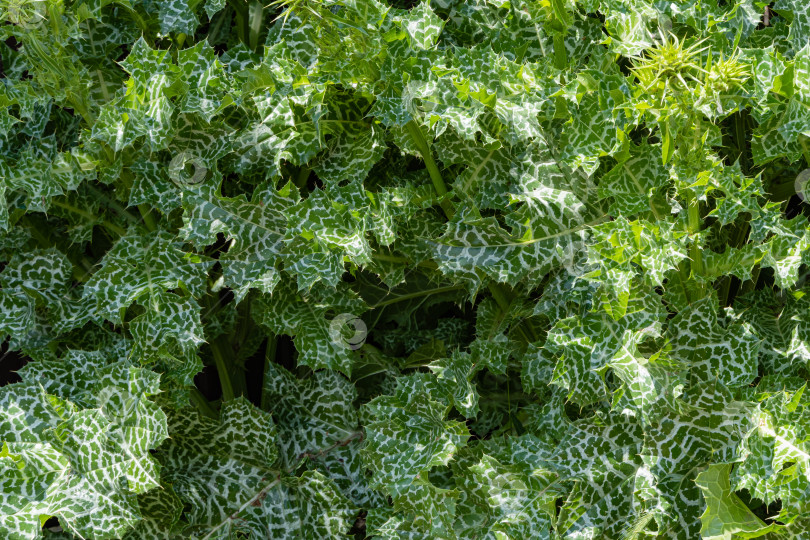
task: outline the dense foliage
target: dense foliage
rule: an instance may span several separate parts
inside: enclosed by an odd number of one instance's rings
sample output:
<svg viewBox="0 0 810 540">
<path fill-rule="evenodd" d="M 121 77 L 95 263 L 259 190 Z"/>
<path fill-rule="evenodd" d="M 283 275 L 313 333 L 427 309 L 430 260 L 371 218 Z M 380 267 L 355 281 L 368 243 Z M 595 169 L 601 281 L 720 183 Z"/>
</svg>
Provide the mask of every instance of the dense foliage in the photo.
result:
<svg viewBox="0 0 810 540">
<path fill-rule="evenodd" d="M 810 156 L 810 21 L 806 2 L 593 0 L 394 0 L 291 0 L 265 6 L 252 0 L 0 0 L 0 335 L 6 360 L 24 363 L 16 382 L 0 387 L 0 538 L 225 538 L 638 539 L 807 538 L 810 523 L 810 307 L 808 206 L 804 202 Z"/>
</svg>

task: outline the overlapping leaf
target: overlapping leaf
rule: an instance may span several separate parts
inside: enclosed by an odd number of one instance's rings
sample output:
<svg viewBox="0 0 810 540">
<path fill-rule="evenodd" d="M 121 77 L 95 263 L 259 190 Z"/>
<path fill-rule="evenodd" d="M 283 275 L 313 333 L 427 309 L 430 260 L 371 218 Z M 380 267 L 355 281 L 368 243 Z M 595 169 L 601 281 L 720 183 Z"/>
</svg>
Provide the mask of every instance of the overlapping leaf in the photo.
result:
<svg viewBox="0 0 810 540">
<path fill-rule="evenodd" d="M 9 538 L 41 538 L 41 516 L 57 516 L 65 529 L 80 537 L 113 538 L 121 535 L 142 518 L 136 495 L 159 486 L 160 470 L 150 453 L 167 437 L 166 416 L 149 398 L 159 392 L 157 375 L 150 371 L 108 362 L 101 354 L 72 352 L 61 360 L 31 364 L 23 371 L 24 382 L 4 387 L 0 395 L 0 417 L 3 445 L 0 455 L 0 466 L 3 470 L 3 501 L 0 512 L 0 530 Z"/>
<path fill-rule="evenodd" d="M 239 399 L 226 404 L 219 422 L 204 418 L 194 411 L 187 410 L 170 418 L 169 430 L 171 443 L 163 447 L 162 456 L 165 477 L 183 502 L 192 508 L 184 514 L 188 520 L 188 532 L 213 538 L 228 538 L 238 534 L 271 538 L 287 538 L 291 536 L 334 537 L 348 530 L 354 512 L 348 501 L 340 494 L 332 483 L 317 472 L 308 472 L 299 477 L 287 475 L 286 471 L 277 468 L 276 429 L 270 415 L 255 408 L 245 400 Z"/>
</svg>

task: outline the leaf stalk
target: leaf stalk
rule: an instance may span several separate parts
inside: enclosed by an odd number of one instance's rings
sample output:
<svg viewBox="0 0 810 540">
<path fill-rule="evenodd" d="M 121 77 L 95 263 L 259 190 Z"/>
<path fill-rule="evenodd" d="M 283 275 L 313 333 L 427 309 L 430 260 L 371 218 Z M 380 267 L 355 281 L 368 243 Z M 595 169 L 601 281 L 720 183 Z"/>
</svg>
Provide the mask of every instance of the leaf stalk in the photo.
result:
<svg viewBox="0 0 810 540">
<path fill-rule="evenodd" d="M 435 190 L 439 197 L 444 198 L 448 190 L 437 165 L 433 157 L 431 148 L 420 127 L 413 119 L 406 124 L 406 128 L 422 157 L 429 174 Z M 448 220 L 453 218 L 454 211 L 452 203 L 448 200 L 442 199 L 441 206 Z"/>
<path fill-rule="evenodd" d="M 223 401 L 229 401 L 234 399 L 235 395 L 233 385 L 230 376 L 228 363 L 225 358 L 225 348 L 220 337 L 209 343 L 216 367 L 222 390 L 222 397 Z"/>
</svg>

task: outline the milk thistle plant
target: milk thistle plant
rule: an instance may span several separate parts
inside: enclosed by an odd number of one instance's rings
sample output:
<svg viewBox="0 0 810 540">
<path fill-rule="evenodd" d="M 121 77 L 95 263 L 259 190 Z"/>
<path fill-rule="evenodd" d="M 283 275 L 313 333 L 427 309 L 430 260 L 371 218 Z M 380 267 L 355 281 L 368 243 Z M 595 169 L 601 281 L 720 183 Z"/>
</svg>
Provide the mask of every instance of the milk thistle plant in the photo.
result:
<svg viewBox="0 0 810 540">
<path fill-rule="evenodd" d="M 278 0 L 0 0 L 0 389 L 0 538 L 15 539 L 265 539 L 396 538 L 524 540 L 809 538 L 810 532 L 810 332 L 808 187 L 810 152 L 810 12 L 798 0 L 701 2 L 465 0 Z"/>
</svg>

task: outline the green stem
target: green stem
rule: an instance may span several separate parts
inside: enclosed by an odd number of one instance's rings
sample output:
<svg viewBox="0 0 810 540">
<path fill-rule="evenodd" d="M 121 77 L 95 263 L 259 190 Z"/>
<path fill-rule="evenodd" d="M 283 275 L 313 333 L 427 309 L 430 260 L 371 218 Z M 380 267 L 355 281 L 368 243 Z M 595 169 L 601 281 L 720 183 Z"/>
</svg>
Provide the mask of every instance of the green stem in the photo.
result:
<svg viewBox="0 0 810 540">
<path fill-rule="evenodd" d="M 568 63 L 567 52 L 565 45 L 565 35 L 556 32 L 553 37 L 554 55 L 555 66 L 558 70 L 562 70 L 566 69 Z"/>
<path fill-rule="evenodd" d="M 732 280 L 732 275 L 726 275 L 720 278 L 722 281 L 720 284 L 718 291 L 718 295 L 720 306 L 727 306 L 729 300 L 730 288 Z"/>
<path fill-rule="evenodd" d="M 154 45 L 153 41 L 149 38 L 150 34 L 149 27 L 148 23 L 141 16 L 136 9 L 129 7 L 126 2 L 121 4 L 127 11 L 127 12 L 132 18 L 135 22 L 141 32 L 143 39 L 147 40 L 147 42 L 152 48 Z"/>
<path fill-rule="evenodd" d="M 208 36 L 214 36 L 219 35 L 221 29 L 229 14 L 228 10 L 223 10 L 216 14 L 210 24 L 209 29 Z"/>
<path fill-rule="evenodd" d="M 84 183 L 85 187 L 90 191 L 98 198 L 104 201 L 106 205 L 132 224 L 138 224 L 141 222 L 120 204 L 109 196 L 108 194 L 88 183 Z"/>
<path fill-rule="evenodd" d="M 214 408 L 210 404 L 198 388 L 192 386 L 189 390 L 189 394 L 192 402 L 197 409 L 204 415 L 213 419 L 218 419 L 218 415 Z"/>
<path fill-rule="evenodd" d="M 243 0 L 228 0 L 228 4 L 232 7 L 235 13 L 235 24 L 237 31 L 237 35 L 239 39 L 246 47 L 250 48 L 250 28 L 249 5 Z"/>
<path fill-rule="evenodd" d="M 295 185 L 301 190 L 305 190 L 307 186 L 307 182 L 311 172 L 309 168 L 303 165 L 299 171 L 299 172 L 294 181 Z"/>
<path fill-rule="evenodd" d="M 53 199 L 52 202 L 53 205 L 59 207 L 83 217 L 89 221 L 94 221 L 99 217 L 94 214 L 85 210 L 76 207 L 68 203 Z M 105 221 L 101 221 L 100 225 L 106 228 L 112 232 L 120 236 L 124 236 L 126 234 L 126 230 L 112 223 Z"/>
<path fill-rule="evenodd" d="M 416 123 L 414 119 L 406 124 L 406 128 L 420 153 L 426 166 L 435 190 L 440 197 L 444 197 L 447 194 L 448 190 L 432 154 L 432 151 L 420 127 Z M 446 199 L 442 201 L 441 206 L 447 218 L 451 220 L 454 213 L 453 205 Z"/>
<path fill-rule="evenodd" d="M 737 160 L 741 162 L 744 154 L 745 147 L 746 119 L 743 115 L 742 110 L 734 116 L 733 120 L 735 131 L 735 141 L 739 151 Z"/>
<path fill-rule="evenodd" d="M 156 222 L 151 214 L 152 208 L 145 204 L 141 204 L 137 207 L 143 222 L 148 231 L 152 232 L 157 229 Z M 114 200 L 97 190 L 95 192 L 104 197 L 109 206 L 129 219 L 134 223 L 140 223 L 137 219 L 119 204 Z M 131 190 L 133 183 L 134 176 L 131 171 L 125 169 L 120 176 L 123 183 L 127 190 Z M 113 162 L 114 156 L 108 153 L 108 159 Z"/>
<path fill-rule="evenodd" d="M 432 289 L 428 289 L 400 296 L 390 300 L 380 302 L 370 307 L 371 310 L 394 304 L 403 301 L 428 295 L 449 292 L 455 290 L 460 290 L 466 287 L 463 285 L 451 285 L 449 286 L 441 287 Z"/>
<path fill-rule="evenodd" d="M 489 288 L 492 295 L 496 302 L 500 308 L 504 313 L 508 312 L 509 308 L 511 304 L 511 300 L 508 295 L 503 289 L 500 285 L 493 283 Z"/>
<path fill-rule="evenodd" d="M 252 0 L 249 4 L 248 10 L 247 27 L 247 32 L 249 44 L 249 48 L 253 51 L 257 51 L 259 40 L 259 35 L 262 27 L 263 15 L 263 4 L 257 0 Z"/>
<path fill-rule="evenodd" d="M 138 205 L 138 209 L 142 217 L 144 224 L 148 230 L 148 231 L 153 232 L 157 229 L 156 223 L 152 214 L 152 209 L 145 204 Z"/>
<path fill-rule="evenodd" d="M 253 320 L 250 313 L 251 311 L 251 296 L 247 296 L 237 306 L 238 323 L 239 329 L 231 343 L 238 348 L 241 348 L 247 340 L 253 329 Z"/>
<path fill-rule="evenodd" d="M 690 247 L 690 252 L 692 275 L 694 276 L 703 274 L 703 265 L 701 247 L 694 236 L 700 232 L 702 221 L 700 215 L 699 202 L 691 193 L 688 189 L 685 192 L 687 207 L 687 231 L 692 239 L 692 243 Z M 696 283 L 696 287 L 700 290 L 704 287 L 700 284 Z"/>
<path fill-rule="evenodd" d="M 222 338 L 217 338 L 209 343 L 217 370 L 222 390 L 222 397 L 223 401 L 229 401 L 235 398 L 234 388 L 231 380 L 229 367 L 224 354 L 226 349 L 222 342 Z"/>
<path fill-rule="evenodd" d="M 744 222 L 739 227 L 735 228 L 734 232 L 729 242 L 729 247 L 739 248 L 744 245 L 750 228 L 748 222 Z M 721 285 L 719 292 L 720 306 L 726 306 L 731 305 L 732 299 L 730 295 L 730 288 L 732 280 L 732 276 L 728 275 Z"/>
<path fill-rule="evenodd" d="M 678 275 L 684 294 L 687 303 L 691 304 L 692 301 L 688 285 L 689 283 L 689 260 L 683 260 L 679 262 L 678 271 Z"/>
<path fill-rule="evenodd" d="M 247 5 L 244 0 L 227 0 L 227 4 L 233 8 L 237 15 L 247 15 Z"/>
</svg>

